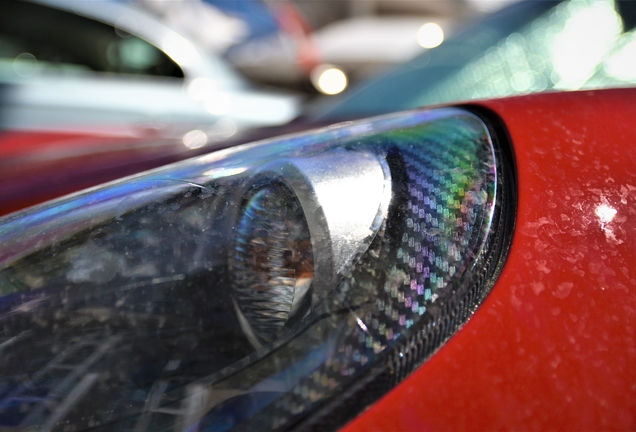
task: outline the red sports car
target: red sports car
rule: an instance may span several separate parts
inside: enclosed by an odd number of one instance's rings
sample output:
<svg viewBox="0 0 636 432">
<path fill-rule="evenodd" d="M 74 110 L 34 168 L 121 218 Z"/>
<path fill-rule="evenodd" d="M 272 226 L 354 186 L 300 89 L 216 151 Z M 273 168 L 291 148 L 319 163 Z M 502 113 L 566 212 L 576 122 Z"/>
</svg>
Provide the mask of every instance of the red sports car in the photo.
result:
<svg viewBox="0 0 636 432">
<path fill-rule="evenodd" d="M 7 427 L 139 430 L 314 429 L 335 428 L 352 419 L 348 430 L 495 429 L 633 429 L 636 400 L 635 288 L 636 153 L 630 121 L 636 114 L 636 91 L 628 89 L 536 95 L 395 114 L 216 152 L 42 205 L 4 218 L 0 227 L 1 248 L 2 392 L 0 422 Z"/>
<path fill-rule="evenodd" d="M 545 93 L 444 105 L 340 123 L 314 131 L 221 150 L 71 195 L 0 219 L 0 426 L 9 429 L 74 430 L 191 431 L 254 430 L 455 430 L 510 429 L 633 430 L 636 426 L 636 294 L 636 134 L 630 123 L 636 116 L 636 89 L 622 89 Z M 531 23 L 423 92 L 418 90 L 408 65 L 314 117 L 321 121 L 384 111 L 452 97 L 470 81 L 476 98 L 486 92 L 520 93 L 549 88 L 581 88 L 611 78 L 629 84 L 630 22 L 624 6 L 619 31 L 614 6 L 599 2 L 532 5 L 519 5 L 535 12 L 524 17 Z M 588 22 L 597 22 L 609 38 L 577 57 L 574 70 L 555 57 L 540 68 L 505 69 L 542 58 L 519 48 L 538 40 L 534 30 L 548 28 L 565 42 Z M 443 64 L 444 51 L 431 52 L 428 67 Z"/>
<path fill-rule="evenodd" d="M 631 120 L 636 114 L 636 90 L 619 90 L 536 95 L 483 102 L 471 106 L 502 118 L 505 128 L 499 131 L 510 139 L 515 155 L 517 202 L 515 230 L 506 263 L 490 294 L 465 326 L 410 377 L 354 421 L 344 430 L 633 430 L 636 424 L 636 338 L 634 323 L 636 313 L 636 148 Z"/>
</svg>

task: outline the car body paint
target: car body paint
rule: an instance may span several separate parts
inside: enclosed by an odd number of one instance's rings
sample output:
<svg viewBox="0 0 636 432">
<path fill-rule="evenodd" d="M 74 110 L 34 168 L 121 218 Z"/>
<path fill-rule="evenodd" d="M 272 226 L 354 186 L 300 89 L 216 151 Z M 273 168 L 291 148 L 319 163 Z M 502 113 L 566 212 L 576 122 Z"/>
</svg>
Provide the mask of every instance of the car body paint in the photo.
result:
<svg viewBox="0 0 636 432">
<path fill-rule="evenodd" d="M 39 203 L 125 176 L 199 154 L 201 150 L 189 150 L 180 140 L 165 138 L 142 131 L 120 131 L 112 130 L 108 133 L 95 131 L 82 133 L 62 131 L 20 131 L 8 130 L 0 132 L 0 216 Z"/>
<path fill-rule="evenodd" d="M 636 426 L 636 194 L 636 89 L 611 90 L 567 93 L 551 93 L 471 103 L 492 110 L 503 120 L 508 130 L 516 158 L 518 181 L 518 208 L 516 230 L 507 263 L 490 294 L 468 323 L 424 364 L 386 396 L 343 428 L 347 432 L 377 430 L 606 430 L 610 429 L 633 430 Z"/>
</svg>

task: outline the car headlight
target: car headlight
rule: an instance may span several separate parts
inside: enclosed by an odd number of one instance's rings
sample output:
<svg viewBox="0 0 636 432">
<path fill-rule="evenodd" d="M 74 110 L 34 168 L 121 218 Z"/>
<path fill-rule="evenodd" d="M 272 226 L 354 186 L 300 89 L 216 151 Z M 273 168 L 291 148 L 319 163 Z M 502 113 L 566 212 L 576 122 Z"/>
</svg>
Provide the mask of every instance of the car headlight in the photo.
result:
<svg viewBox="0 0 636 432">
<path fill-rule="evenodd" d="M 0 225 L 0 422 L 2 426 L 79 429 L 101 427 L 132 431 L 175 429 L 199 430 L 308 428 L 341 424 L 388 390 L 425 359 L 468 319 L 488 292 L 502 264 L 511 233 L 513 212 L 511 166 L 478 116 L 458 108 L 410 112 L 330 127 L 319 131 L 225 150 L 119 181 L 5 218 Z"/>
</svg>

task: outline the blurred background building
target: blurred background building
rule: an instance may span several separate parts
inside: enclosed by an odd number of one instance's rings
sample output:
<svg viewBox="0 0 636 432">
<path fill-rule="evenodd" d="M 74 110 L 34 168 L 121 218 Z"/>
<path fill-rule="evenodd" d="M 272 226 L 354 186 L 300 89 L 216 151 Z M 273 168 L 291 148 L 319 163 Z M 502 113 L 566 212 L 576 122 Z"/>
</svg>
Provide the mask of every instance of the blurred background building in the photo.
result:
<svg viewBox="0 0 636 432">
<path fill-rule="evenodd" d="M 492 12 L 514 0 L 456 0 L 452 1 L 372 0 L 190 0 L 186 1 L 162 0 L 130 0 L 171 26 L 198 41 L 206 48 L 226 58 L 234 67 L 251 80 L 271 85 L 284 87 L 311 94 L 317 91 L 326 94 L 338 94 L 351 83 L 369 76 L 391 66 L 403 63 L 425 50 L 435 48 L 464 23 L 484 14 Z"/>
</svg>

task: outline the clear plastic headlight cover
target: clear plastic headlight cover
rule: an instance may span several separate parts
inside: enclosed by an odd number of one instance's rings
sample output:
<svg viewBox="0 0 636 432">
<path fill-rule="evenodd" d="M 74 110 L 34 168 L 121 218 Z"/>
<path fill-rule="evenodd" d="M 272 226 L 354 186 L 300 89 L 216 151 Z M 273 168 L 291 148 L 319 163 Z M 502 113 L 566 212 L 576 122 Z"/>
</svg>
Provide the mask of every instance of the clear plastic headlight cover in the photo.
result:
<svg viewBox="0 0 636 432">
<path fill-rule="evenodd" d="M 489 289 L 504 258 L 512 214 L 499 154 L 485 125 L 476 115 L 459 109 L 410 112 L 336 126 L 311 133 L 229 149 L 106 185 L 3 219 L 0 224 L 0 427 L 64 430 L 105 429 L 140 431 L 179 430 L 223 431 L 228 429 L 261 430 L 337 426 L 388 390 L 425 359 L 468 319 Z"/>
</svg>

